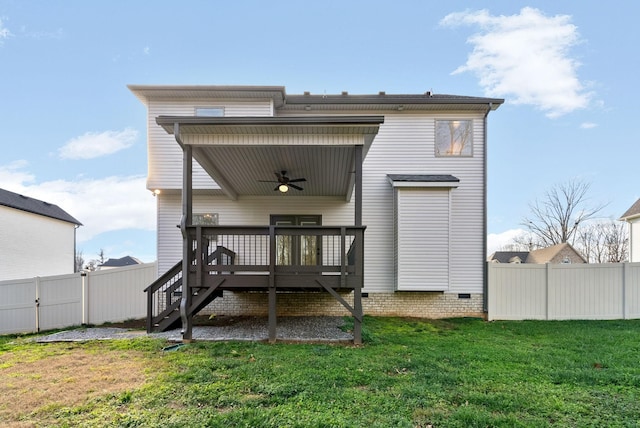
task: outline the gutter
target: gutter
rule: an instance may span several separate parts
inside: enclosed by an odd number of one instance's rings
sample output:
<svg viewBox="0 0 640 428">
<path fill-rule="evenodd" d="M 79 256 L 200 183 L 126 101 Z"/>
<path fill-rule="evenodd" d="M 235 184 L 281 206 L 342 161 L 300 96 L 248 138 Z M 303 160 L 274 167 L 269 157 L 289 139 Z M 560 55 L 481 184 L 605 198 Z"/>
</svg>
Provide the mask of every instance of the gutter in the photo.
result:
<svg viewBox="0 0 640 428">
<path fill-rule="evenodd" d="M 488 279 L 487 244 L 487 220 L 488 216 L 487 213 L 488 209 L 487 196 L 488 179 L 487 168 L 488 149 L 487 138 L 487 118 L 489 113 L 493 107 L 493 103 L 489 101 L 488 108 L 483 119 L 483 137 L 484 141 L 483 162 L 483 198 L 484 202 L 483 211 L 483 246 L 482 250 L 483 274 L 483 312 L 488 316 Z"/>
</svg>

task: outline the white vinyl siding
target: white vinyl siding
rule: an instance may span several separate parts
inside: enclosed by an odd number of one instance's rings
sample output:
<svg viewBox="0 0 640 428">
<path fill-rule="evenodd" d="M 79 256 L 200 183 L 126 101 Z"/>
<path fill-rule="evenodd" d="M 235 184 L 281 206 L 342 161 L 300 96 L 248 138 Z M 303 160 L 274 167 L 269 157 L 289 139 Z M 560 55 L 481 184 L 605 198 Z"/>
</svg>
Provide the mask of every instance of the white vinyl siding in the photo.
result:
<svg viewBox="0 0 640 428">
<path fill-rule="evenodd" d="M 397 243 L 396 262 L 396 290 L 401 291 L 446 291 L 449 287 L 449 252 L 450 230 L 450 188 L 396 188 L 396 239 Z"/>
<path fill-rule="evenodd" d="M 148 108 L 148 169 L 147 188 L 152 189 L 180 189 L 182 185 L 182 151 L 173 135 L 168 134 L 156 122 L 156 117 L 161 115 L 176 116 L 195 116 L 195 107 L 204 108 L 208 106 L 201 102 L 174 102 L 170 103 L 158 101 L 149 101 Z M 272 112 L 272 105 L 271 101 L 242 102 L 217 100 L 211 107 L 224 108 L 224 114 L 229 117 L 252 116 L 270 116 Z M 219 187 L 199 165 L 194 160 L 193 173 L 193 189 L 219 189 Z"/>
<path fill-rule="evenodd" d="M 630 249 L 629 254 L 629 260 L 632 262 L 640 262 L 640 219 L 634 219 L 629 225 L 629 237 L 630 235 L 629 244 Z"/>
<path fill-rule="evenodd" d="M 484 150 L 483 113 L 476 113 L 447 111 L 440 114 L 433 113 L 395 112 L 385 113 L 385 119 L 366 156 L 363 167 L 363 223 L 367 228 L 365 232 L 365 257 L 364 292 L 389 292 L 395 291 L 394 256 L 396 252 L 394 233 L 394 191 L 387 178 L 387 174 L 434 174 L 453 175 L 460 180 L 458 187 L 452 191 L 449 222 L 449 264 L 448 293 L 483 293 L 484 245 Z M 353 197 L 351 203 L 332 198 L 287 197 L 285 205 L 280 196 L 266 197 L 243 197 L 234 202 L 223 196 L 211 196 L 195 195 L 194 200 L 194 212 L 218 212 L 221 225 L 238 224 L 269 225 L 269 214 L 322 214 L 324 225 L 353 225 Z M 159 115 L 192 114 L 194 104 L 164 106 L 153 101 L 150 105 L 150 141 L 154 146 L 150 151 L 150 165 L 154 165 L 154 172 L 150 170 L 149 187 L 180 189 L 182 174 L 182 154 L 174 138 L 155 124 L 155 117 Z M 180 220 L 180 197 L 164 194 L 159 197 L 158 214 L 158 250 L 159 272 L 162 273 L 183 257 L 180 231 L 176 226 Z M 435 157 L 435 123 L 436 119 L 464 119 L 473 121 L 473 155 L 466 157 Z M 194 170 L 194 189 L 218 188 L 199 167 Z M 357 111 L 358 115 L 380 115 L 381 111 Z M 353 111 L 334 111 L 336 115 L 354 114 Z M 230 104 L 225 104 L 225 114 L 230 114 Z M 264 113 L 271 113 L 270 107 L 265 103 Z M 309 174 L 321 174 L 327 171 L 310 171 Z M 423 216 L 428 220 L 430 214 L 427 210 Z M 308 181 L 314 178 L 306 174 Z M 257 115 L 255 111 L 247 115 Z"/>
<path fill-rule="evenodd" d="M 484 151 L 483 114 L 476 114 L 447 112 L 446 114 L 385 114 L 385 120 L 366 157 L 363 169 L 363 223 L 367 228 L 365 234 L 365 292 L 389 292 L 394 290 L 394 212 L 393 189 L 387 178 L 387 174 L 437 174 L 452 175 L 460 179 L 459 186 L 453 191 L 450 214 L 449 293 L 483 293 L 484 203 Z M 436 118 L 449 119 L 473 119 L 473 157 L 435 157 L 435 122 Z"/>
<path fill-rule="evenodd" d="M 73 273 L 75 258 L 75 224 L 47 217 L 0 205 L 0 268 L 0 280 L 16 279 L 40 276 L 47 276 Z"/>
</svg>

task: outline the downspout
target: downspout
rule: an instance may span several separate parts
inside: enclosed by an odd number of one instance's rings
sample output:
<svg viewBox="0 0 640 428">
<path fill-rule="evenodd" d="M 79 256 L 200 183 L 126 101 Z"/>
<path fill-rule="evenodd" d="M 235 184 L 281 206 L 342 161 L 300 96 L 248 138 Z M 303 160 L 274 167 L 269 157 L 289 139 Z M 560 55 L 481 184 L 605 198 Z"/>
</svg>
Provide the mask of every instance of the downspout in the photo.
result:
<svg viewBox="0 0 640 428">
<path fill-rule="evenodd" d="M 75 273 L 82 269 L 82 266 L 77 267 L 77 230 L 79 227 L 79 225 L 74 225 L 74 236 L 73 257 L 73 272 Z"/>
<path fill-rule="evenodd" d="M 482 260 L 483 264 L 483 312 L 488 315 L 488 276 L 487 253 L 487 225 L 488 217 L 487 213 L 488 209 L 487 196 L 488 179 L 487 168 L 487 155 L 488 151 L 487 144 L 487 118 L 489 113 L 492 109 L 493 104 L 489 101 L 488 108 L 483 119 L 483 138 L 484 142 L 483 161 L 483 236 Z"/>
</svg>

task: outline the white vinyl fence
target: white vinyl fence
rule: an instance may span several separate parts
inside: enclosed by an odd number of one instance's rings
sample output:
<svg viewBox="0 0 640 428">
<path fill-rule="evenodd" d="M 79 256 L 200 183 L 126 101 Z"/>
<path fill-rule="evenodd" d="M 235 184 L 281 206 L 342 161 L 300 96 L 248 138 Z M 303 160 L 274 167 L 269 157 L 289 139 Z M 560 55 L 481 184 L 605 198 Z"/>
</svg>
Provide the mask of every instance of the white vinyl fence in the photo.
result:
<svg viewBox="0 0 640 428">
<path fill-rule="evenodd" d="M 588 319 L 627 319 L 640 318 L 640 263 L 582 264 L 504 264 L 488 263 L 488 320 L 523 320 L 527 319 L 542 320 Z"/>
<path fill-rule="evenodd" d="M 157 278 L 157 270 L 155 262 L 139 265 L 93 272 L 54 276 L 4 281 L 0 281 L 0 334 L 29 333 L 84 324 L 101 324 L 107 322 L 115 322 L 146 317 L 146 296 L 143 290 Z"/>
</svg>

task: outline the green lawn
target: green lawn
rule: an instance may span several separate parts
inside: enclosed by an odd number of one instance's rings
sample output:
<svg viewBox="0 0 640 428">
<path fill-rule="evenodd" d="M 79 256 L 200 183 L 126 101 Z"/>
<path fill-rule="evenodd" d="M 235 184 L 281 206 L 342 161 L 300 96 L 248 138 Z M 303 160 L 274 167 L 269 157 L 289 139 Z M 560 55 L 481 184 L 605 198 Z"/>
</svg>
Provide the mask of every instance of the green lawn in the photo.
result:
<svg viewBox="0 0 640 428">
<path fill-rule="evenodd" d="M 567 426 L 572 427 L 640 427 L 640 321 L 489 322 L 473 319 L 425 320 L 366 317 L 364 324 L 364 345 L 360 347 L 318 344 L 214 343 L 192 343 L 170 352 L 161 350 L 168 344 L 152 339 L 125 340 L 76 344 L 36 344 L 10 337 L 0 337 L 0 377 L 10 365 L 11 355 L 26 354 L 44 364 L 51 355 L 79 352 L 101 354 L 132 352 L 148 373 L 146 383 L 119 392 L 93 396 L 73 405 L 46 405 L 10 418 L 5 416 L 6 422 L 42 422 L 45 426 L 201 427 L 519 427 Z"/>
</svg>

